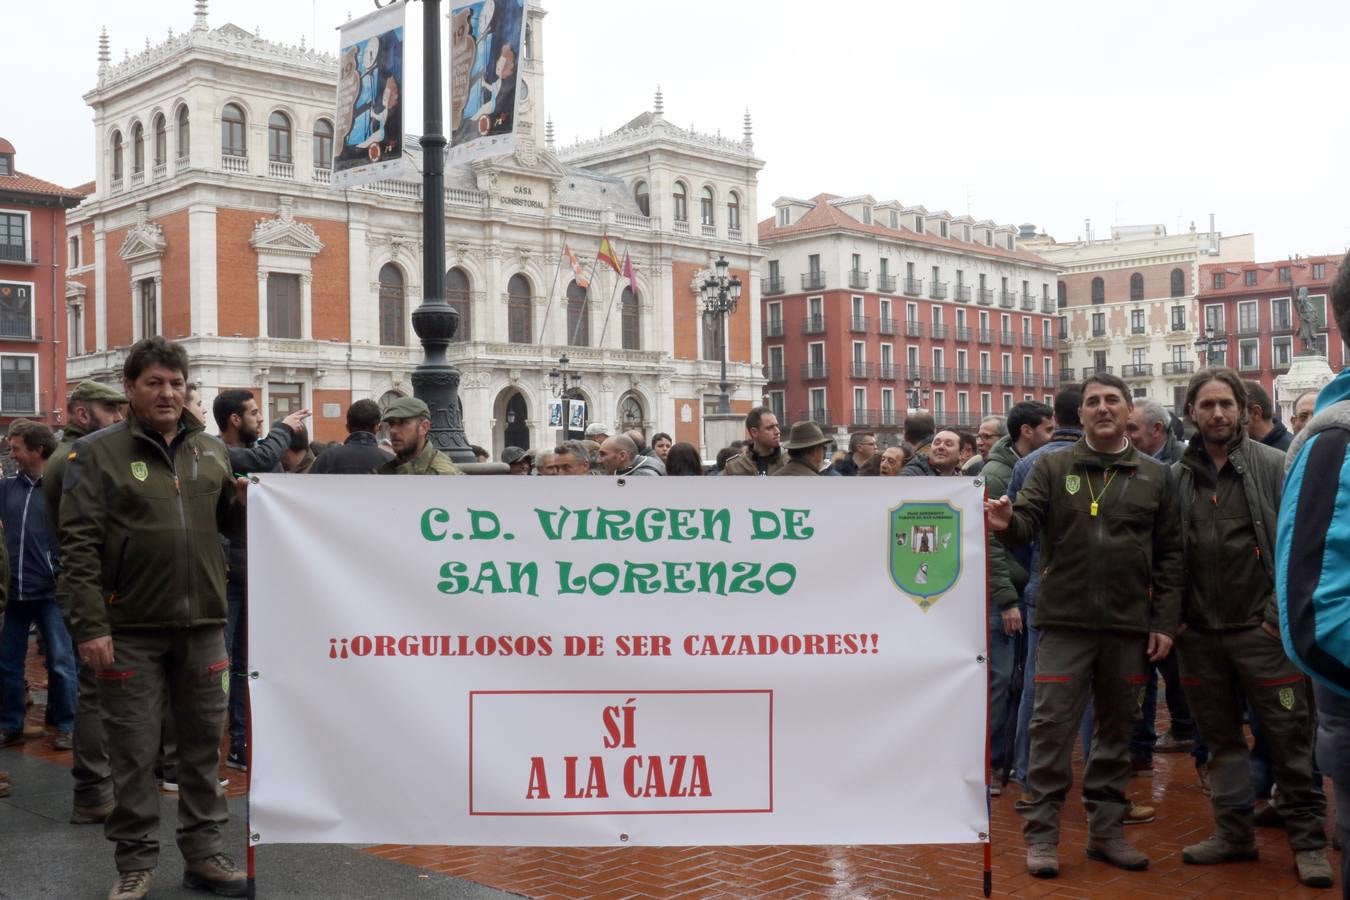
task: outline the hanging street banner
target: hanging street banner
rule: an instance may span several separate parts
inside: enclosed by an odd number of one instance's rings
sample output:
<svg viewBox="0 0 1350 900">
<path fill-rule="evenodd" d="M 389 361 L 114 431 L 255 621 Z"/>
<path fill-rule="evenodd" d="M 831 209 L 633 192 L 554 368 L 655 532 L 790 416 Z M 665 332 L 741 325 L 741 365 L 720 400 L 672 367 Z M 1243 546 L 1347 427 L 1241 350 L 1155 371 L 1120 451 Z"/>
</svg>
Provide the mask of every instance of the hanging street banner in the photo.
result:
<svg viewBox="0 0 1350 900">
<path fill-rule="evenodd" d="M 516 146 L 518 102 L 526 90 L 525 83 L 520 77 L 524 33 L 525 0 L 479 0 L 452 7 L 450 12 L 449 91 L 449 140 L 445 164 L 452 166 L 480 158 L 514 153 Z"/>
<path fill-rule="evenodd" d="M 319 476 L 263 474 L 248 490 L 252 753 L 249 831 L 259 843 L 365 843 L 552 846 L 974 843 L 990 831 L 985 793 L 987 611 L 982 491 L 975 479 L 734 479 Z"/>
<path fill-rule="evenodd" d="M 403 115 L 405 4 L 398 3 L 347 23 L 340 28 L 339 71 L 331 185 L 344 188 L 379 180 L 413 177 L 416 173 L 405 155 Z"/>
</svg>

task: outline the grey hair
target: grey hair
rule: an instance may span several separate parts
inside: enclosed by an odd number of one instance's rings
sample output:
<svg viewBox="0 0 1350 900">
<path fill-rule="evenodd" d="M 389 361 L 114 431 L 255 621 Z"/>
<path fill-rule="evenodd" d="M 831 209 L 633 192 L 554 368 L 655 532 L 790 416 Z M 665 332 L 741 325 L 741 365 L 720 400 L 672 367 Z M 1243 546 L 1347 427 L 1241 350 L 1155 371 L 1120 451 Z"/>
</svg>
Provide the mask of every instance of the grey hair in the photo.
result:
<svg viewBox="0 0 1350 900">
<path fill-rule="evenodd" d="M 988 422 L 992 422 L 996 423 L 1000 436 L 1006 436 L 1009 434 L 1006 417 L 999 415 L 990 415 L 983 418 L 980 422 L 981 427 Z"/>
<path fill-rule="evenodd" d="M 1151 398 L 1137 398 L 1134 405 L 1143 412 L 1143 420 L 1147 425 L 1160 424 L 1165 428 L 1169 426 L 1171 419 L 1171 414 L 1161 403 Z"/>
</svg>

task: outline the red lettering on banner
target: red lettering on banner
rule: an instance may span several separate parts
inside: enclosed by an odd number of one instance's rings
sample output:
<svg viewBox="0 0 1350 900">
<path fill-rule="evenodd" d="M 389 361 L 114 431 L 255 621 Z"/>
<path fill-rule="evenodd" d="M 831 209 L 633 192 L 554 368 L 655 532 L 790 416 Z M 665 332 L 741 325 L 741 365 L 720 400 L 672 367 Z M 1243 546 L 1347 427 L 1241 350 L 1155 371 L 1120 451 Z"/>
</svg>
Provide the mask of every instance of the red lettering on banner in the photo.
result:
<svg viewBox="0 0 1350 900">
<path fill-rule="evenodd" d="M 547 781 L 546 770 L 543 758 L 536 756 L 531 758 L 531 768 L 527 790 L 526 799 L 550 799 Z"/>
<path fill-rule="evenodd" d="M 664 764 L 661 756 L 655 755 L 642 756 L 634 755 L 627 758 L 624 765 L 624 787 L 629 796 L 635 798 L 712 797 L 706 759 L 703 755 L 687 755 L 671 754 Z M 638 784 L 640 771 L 645 768 L 646 774 L 640 788 Z M 668 782 L 666 776 L 667 766 L 672 770 Z"/>
<path fill-rule="evenodd" d="M 615 638 L 618 656 L 669 656 L 671 639 L 666 635 L 620 635 Z"/>
<path fill-rule="evenodd" d="M 598 635 L 583 636 L 577 635 L 564 635 L 564 656 L 598 656 L 603 655 L 603 637 Z"/>
<path fill-rule="evenodd" d="M 578 756 L 564 756 L 566 783 L 566 791 L 564 796 L 568 799 L 608 798 L 608 794 L 602 757 L 596 756 L 589 757 L 589 768 L 584 792 L 577 792 L 577 770 Z"/>
<path fill-rule="evenodd" d="M 623 706 L 609 706 L 604 709 L 602 716 L 606 732 L 602 745 L 607 749 L 613 749 L 621 746 L 626 749 L 635 748 L 635 698 L 628 698 Z M 620 728 L 618 718 L 622 714 L 622 729 Z"/>
</svg>

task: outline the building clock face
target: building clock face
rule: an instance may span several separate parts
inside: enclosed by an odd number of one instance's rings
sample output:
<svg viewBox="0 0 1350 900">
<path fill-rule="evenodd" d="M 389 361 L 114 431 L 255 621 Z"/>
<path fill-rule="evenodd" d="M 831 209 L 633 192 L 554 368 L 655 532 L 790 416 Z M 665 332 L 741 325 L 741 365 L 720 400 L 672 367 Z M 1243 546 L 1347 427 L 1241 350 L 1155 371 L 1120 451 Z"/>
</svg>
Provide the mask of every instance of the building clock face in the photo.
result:
<svg viewBox="0 0 1350 900">
<path fill-rule="evenodd" d="M 519 80 L 519 105 L 521 112 L 527 112 L 531 107 L 530 92 L 528 82 L 523 78 Z"/>
</svg>

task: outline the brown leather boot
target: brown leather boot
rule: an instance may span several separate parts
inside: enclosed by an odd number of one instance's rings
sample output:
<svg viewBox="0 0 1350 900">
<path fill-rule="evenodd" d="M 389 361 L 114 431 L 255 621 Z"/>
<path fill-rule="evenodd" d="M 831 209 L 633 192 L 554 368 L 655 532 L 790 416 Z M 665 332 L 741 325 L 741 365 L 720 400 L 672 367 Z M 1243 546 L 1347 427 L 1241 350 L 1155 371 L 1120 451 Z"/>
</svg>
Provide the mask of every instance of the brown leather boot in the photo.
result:
<svg viewBox="0 0 1350 900">
<path fill-rule="evenodd" d="M 231 857 L 218 853 L 203 859 L 188 861 L 185 866 L 183 883 L 186 887 L 210 891 L 220 896 L 235 897 L 245 896 L 247 891 L 247 882 L 246 873 L 238 868 Z"/>
</svg>

